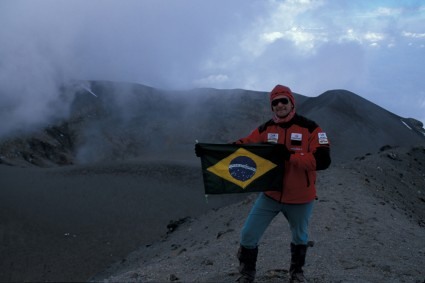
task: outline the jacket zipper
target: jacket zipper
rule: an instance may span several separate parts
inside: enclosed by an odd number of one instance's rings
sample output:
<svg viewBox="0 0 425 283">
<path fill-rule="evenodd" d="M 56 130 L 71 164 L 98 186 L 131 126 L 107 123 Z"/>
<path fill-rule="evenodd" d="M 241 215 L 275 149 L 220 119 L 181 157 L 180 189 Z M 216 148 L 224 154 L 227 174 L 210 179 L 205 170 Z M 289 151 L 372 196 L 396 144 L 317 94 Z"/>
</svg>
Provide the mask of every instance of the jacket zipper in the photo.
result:
<svg viewBox="0 0 425 283">
<path fill-rule="evenodd" d="M 310 182 L 308 172 L 306 169 L 305 172 L 307 183 L 307 187 L 310 187 Z"/>
<path fill-rule="evenodd" d="M 284 189 L 284 184 L 282 184 L 282 187 L 280 199 L 280 203 L 283 203 L 283 192 L 285 188 Z M 286 143 L 287 128 L 283 128 L 284 130 L 284 145 L 287 146 Z M 284 170 L 286 171 L 285 167 Z M 285 175 L 285 172 L 284 173 Z"/>
</svg>

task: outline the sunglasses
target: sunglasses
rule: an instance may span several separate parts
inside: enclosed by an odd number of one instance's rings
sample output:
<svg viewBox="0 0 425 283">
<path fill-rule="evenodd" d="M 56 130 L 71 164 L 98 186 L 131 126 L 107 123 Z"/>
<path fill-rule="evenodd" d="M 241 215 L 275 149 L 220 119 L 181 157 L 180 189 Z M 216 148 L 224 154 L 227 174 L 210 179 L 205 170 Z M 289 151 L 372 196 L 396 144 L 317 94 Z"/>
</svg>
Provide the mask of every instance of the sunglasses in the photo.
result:
<svg viewBox="0 0 425 283">
<path fill-rule="evenodd" d="M 271 106 L 276 106 L 280 103 L 285 104 L 283 105 L 287 105 L 289 103 L 289 99 L 287 98 L 279 98 L 281 99 L 277 99 L 273 100 L 271 104 L 273 105 Z"/>
</svg>

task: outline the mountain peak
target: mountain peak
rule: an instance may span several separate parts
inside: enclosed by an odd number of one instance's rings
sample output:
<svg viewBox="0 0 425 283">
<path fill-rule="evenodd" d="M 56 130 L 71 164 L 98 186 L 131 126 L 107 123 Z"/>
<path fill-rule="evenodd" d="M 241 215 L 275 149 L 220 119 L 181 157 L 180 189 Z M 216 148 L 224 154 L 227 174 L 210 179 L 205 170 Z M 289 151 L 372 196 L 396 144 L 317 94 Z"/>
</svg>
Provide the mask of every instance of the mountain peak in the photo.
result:
<svg viewBox="0 0 425 283">
<path fill-rule="evenodd" d="M 104 161 L 121 161 L 148 155 L 164 155 L 192 152 L 194 141 L 217 143 L 225 143 L 236 140 L 249 134 L 252 130 L 271 118 L 272 114 L 266 93 L 246 90 L 195 89 L 190 91 L 176 91 L 156 89 L 137 84 L 95 81 L 89 83 L 87 88 L 91 93 L 84 91 L 75 94 L 70 116 L 67 120 L 48 125 L 37 134 L 33 134 L 0 144 L 0 163 L 45 166 L 52 164 L 74 164 Z M 404 146 L 414 145 L 424 141 L 425 135 L 419 131 L 422 127 L 417 121 L 400 117 L 350 91 L 342 89 L 328 90 L 317 97 L 308 97 L 296 94 L 298 113 L 317 122 L 330 137 L 334 161 L 343 161 L 370 152 L 377 152 L 383 145 Z"/>
</svg>

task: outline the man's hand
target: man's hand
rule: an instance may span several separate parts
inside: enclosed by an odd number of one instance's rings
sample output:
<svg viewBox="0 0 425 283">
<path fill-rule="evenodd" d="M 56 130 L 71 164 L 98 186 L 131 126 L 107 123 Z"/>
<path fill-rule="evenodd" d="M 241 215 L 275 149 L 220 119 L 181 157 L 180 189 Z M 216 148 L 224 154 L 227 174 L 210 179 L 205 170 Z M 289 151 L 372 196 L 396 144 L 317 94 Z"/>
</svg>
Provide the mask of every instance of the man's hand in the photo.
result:
<svg viewBox="0 0 425 283">
<path fill-rule="evenodd" d="M 197 157 L 201 157 L 203 155 L 203 151 L 198 143 L 196 143 L 195 146 L 195 153 Z"/>
<path fill-rule="evenodd" d="M 275 154 L 281 158 L 287 161 L 289 161 L 290 157 L 292 153 L 292 152 L 289 151 L 285 145 L 281 144 L 277 144 L 276 146 L 275 144 Z"/>
</svg>

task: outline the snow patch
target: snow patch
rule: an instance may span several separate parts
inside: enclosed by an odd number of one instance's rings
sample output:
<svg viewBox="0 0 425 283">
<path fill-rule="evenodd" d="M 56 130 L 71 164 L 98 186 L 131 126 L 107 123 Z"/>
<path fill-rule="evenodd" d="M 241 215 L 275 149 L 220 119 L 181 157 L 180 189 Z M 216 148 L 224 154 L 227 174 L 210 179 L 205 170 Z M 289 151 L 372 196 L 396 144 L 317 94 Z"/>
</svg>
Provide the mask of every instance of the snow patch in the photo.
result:
<svg viewBox="0 0 425 283">
<path fill-rule="evenodd" d="M 401 121 L 405 126 L 411 130 L 413 129 L 406 123 L 402 120 Z"/>
</svg>

